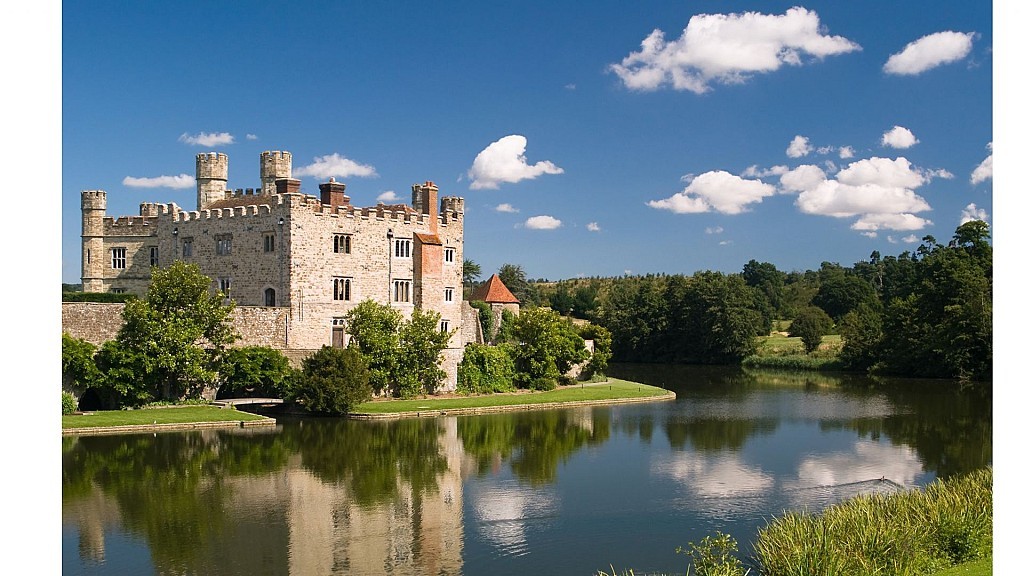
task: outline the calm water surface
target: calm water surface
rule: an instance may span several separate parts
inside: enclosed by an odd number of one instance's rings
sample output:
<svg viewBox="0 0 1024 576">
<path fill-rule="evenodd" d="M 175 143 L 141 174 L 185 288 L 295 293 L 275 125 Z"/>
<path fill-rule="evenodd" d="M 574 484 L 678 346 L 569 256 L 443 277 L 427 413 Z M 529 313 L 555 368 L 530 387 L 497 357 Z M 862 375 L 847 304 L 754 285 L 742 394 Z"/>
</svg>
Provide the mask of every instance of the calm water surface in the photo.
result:
<svg viewBox="0 0 1024 576">
<path fill-rule="evenodd" d="M 605 570 L 685 574 L 685 558 L 674 549 L 720 530 L 736 537 L 747 554 L 759 525 L 787 509 L 816 510 L 859 493 L 896 491 L 986 466 L 992 462 L 992 395 L 936 381 L 876 381 L 815 375 L 769 375 L 733 369 L 617 365 L 611 375 L 671 388 L 679 395 L 675 402 L 384 422 L 280 418 L 277 428 L 67 438 L 63 439 L 63 574 L 367 574 L 591 574 Z"/>
</svg>

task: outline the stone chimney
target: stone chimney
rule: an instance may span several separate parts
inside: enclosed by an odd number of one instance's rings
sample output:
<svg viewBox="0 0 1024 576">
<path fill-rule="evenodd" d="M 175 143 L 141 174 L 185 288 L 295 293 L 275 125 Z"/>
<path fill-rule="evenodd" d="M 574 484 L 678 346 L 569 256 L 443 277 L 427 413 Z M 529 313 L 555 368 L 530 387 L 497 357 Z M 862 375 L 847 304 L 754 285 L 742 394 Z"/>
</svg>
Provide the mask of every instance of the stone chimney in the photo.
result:
<svg viewBox="0 0 1024 576">
<path fill-rule="evenodd" d="M 300 193 L 300 180 L 296 179 L 287 178 L 285 179 L 279 179 L 275 181 L 276 193 L 279 194 Z"/>
<path fill-rule="evenodd" d="M 330 206 L 334 208 L 341 206 L 347 206 L 350 202 L 350 198 L 344 194 L 346 188 L 345 184 L 336 182 L 333 176 L 329 182 L 319 184 L 321 205 Z"/>
</svg>

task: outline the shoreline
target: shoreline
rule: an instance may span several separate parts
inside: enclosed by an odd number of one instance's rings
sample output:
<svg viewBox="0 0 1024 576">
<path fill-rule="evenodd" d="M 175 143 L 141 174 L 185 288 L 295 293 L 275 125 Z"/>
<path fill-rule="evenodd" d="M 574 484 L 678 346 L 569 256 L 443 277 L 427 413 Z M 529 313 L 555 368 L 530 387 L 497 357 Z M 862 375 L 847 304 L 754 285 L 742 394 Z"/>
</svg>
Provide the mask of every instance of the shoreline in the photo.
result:
<svg viewBox="0 0 1024 576">
<path fill-rule="evenodd" d="M 97 435 L 131 433 L 140 433 L 178 431 L 197 429 L 228 428 L 250 428 L 276 426 L 276 419 L 268 417 L 258 420 L 237 420 L 193 422 L 158 424 L 150 424 L 92 427 L 62 428 L 62 436 L 81 435 Z"/>
</svg>

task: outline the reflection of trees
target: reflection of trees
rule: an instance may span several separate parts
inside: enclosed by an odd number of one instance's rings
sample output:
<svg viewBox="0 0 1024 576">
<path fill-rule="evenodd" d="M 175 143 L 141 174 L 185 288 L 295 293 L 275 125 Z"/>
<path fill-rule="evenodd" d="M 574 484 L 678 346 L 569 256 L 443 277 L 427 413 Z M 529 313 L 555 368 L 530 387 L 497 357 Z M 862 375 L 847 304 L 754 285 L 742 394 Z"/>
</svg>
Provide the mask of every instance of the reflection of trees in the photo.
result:
<svg viewBox="0 0 1024 576">
<path fill-rule="evenodd" d="M 616 431 L 631 437 L 638 436 L 646 444 L 650 444 L 652 439 L 655 426 L 653 414 L 647 413 L 646 414 L 628 415 L 616 420 L 613 425 Z"/>
<path fill-rule="evenodd" d="M 591 411 L 550 410 L 464 417 L 458 419 L 458 433 L 466 453 L 475 457 L 480 475 L 490 471 L 493 460 L 511 459 L 511 470 L 518 477 L 537 485 L 555 481 L 558 463 L 567 461 L 571 455 L 583 447 L 601 444 L 610 437 L 610 413 L 606 410 L 595 409 Z"/>
<path fill-rule="evenodd" d="M 772 432 L 777 426 L 777 420 L 753 419 L 674 418 L 670 418 L 664 425 L 667 438 L 671 446 L 676 449 L 684 449 L 688 444 L 699 451 L 739 450 L 752 435 Z"/>
<path fill-rule="evenodd" d="M 209 431 L 200 433 L 100 436 L 65 439 L 62 452 L 63 496 L 65 504 L 88 496 L 96 486 L 117 501 L 124 529 L 147 539 L 155 566 L 170 572 L 194 572 L 197 559 L 210 554 L 206 547 L 230 526 L 228 503 L 229 491 L 224 482 L 228 477 L 264 475 L 282 469 L 288 456 L 277 434 L 236 434 L 223 431 Z"/>
<path fill-rule="evenodd" d="M 894 414 L 881 418 L 863 418 L 841 423 L 822 423 L 822 429 L 838 427 L 852 429 L 862 436 L 877 437 L 884 434 L 895 444 L 908 446 L 914 449 L 926 470 L 933 471 L 942 479 L 984 468 L 992 464 L 992 396 L 990 387 L 983 386 L 962 390 L 957 384 L 938 381 L 914 381 L 887 380 L 876 385 L 873 393 L 883 393 L 895 408 Z"/>
<path fill-rule="evenodd" d="M 284 428 L 284 434 L 302 455 L 302 465 L 324 482 L 347 485 L 358 505 L 366 507 L 390 501 L 399 496 L 399 482 L 407 482 L 411 487 L 414 495 L 436 492 L 438 488 L 438 477 L 448 470 L 448 462 L 441 450 L 439 436 L 443 431 L 437 419 L 421 419 L 417 418 L 388 421 L 355 421 L 344 419 L 327 419 L 308 421 Z"/>
</svg>

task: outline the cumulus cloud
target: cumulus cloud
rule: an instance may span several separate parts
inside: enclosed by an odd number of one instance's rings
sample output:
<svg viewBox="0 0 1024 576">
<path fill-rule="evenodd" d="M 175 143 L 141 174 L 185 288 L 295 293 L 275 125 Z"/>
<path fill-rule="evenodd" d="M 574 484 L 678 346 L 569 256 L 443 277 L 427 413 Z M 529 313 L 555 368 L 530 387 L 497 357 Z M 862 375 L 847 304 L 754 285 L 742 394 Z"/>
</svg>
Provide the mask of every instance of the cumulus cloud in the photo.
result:
<svg viewBox="0 0 1024 576">
<path fill-rule="evenodd" d="M 602 230 L 601 229 L 597 222 L 591 222 L 586 225 L 586 229 L 589 231 L 594 232 L 599 232 Z"/>
<path fill-rule="evenodd" d="M 955 62 L 966 58 L 971 49 L 974 33 L 965 33 L 949 31 L 944 31 L 925 36 L 906 45 L 903 50 L 896 54 L 891 55 L 883 67 L 884 72 L 895 75 L 916 75 L 944 64 Z"/>
<path fill-rule="evenodd" d="M 519 209 L 514 208 L 511 204 L 507 203 L 501 203 L 494 209 L 498 212 L 511 213 L 518 213 Z"/>
<path fill-rule="evenodd" d="M 126 176 L 122 181 L 122 184 L 128 187 L 141 188 L 160 188 L 183 189 L 192 188 L 196 186 L 196 181 L 194 177 L 185 173 L 175 176 L 139 177 Z"/>
<path fill-rule="evenodd" d="M 841 146 L 839 149 L 839 157 L 842 159 L 849 159 L 855 156 L 855 149 L 851 146 Z"/>
<path fill-rule="evenodd" d="M 744 83 L 752 74 L 776 71 L 784 65 L 801 65 L 805 56 L 814 59 L 860 50 L 860 45 L 840 36 L 827 36 L 816 12 L 795 6 L 782 15 L 763 14 L 756 12 L 721 14 L 701 14 L 693 16 L 678 39 L 666 42 L 663 30 L 655 29 L 642 42 L 640 51 L 631 53 L 620 62 L 609 67 L 623 82 L 629 90 L 652 91 L 667 85 L 676 90 L 687 90 L 698 94 L 710 91 L 712 83 L 729 84 Z"/>
<path fill-rule="evenodd" d="M 525 179 L 532 179 L 545 174 L 562 174 L 564 170 L 549 161 L 542 161 L 532 165 L 528 164 L 525 155 L 527 139 L 520 135 L 508 135 L 492 143 L 477 155 L 468 173 L 471 180 L 470 189 L 498 189 L 502 183 L 516 183 Z"/>
<path fill-rule="evenodd" d="M 394 191 L 390 190 L 384 192 L 377 196 L 376 201 L 382 203 L 393 203 L 399 201 L 398 195 Z"/>
<path fill-rule="evenodd" d="M 932 209 L 927 202 L 913 191 L 926 183 L 926 178 L 904 158 L 893 159 L 873 157 L 855 162 L 836 174 L 835 179 L 829 178 L 818 166 L 808 165 L 797 167 L 780 178 L 782 193 L 798 193 L 796 204 L 803 213 L 843 218 L 857 217 L 851 229 L 871 233 L 882 229 L 897 230 L 918 230 L 932 223 L 916 214 Z"/>
<path fill-rule="evenodd" d="M 787 148 L 786 155 L 791 158 L 797 158 L 807 156 L 812 149 L 808 138 L 800 135 L 796 135 Z"/>
<path fill-rule="evenodd" d="M 899 126 L 895 126 L 885 133 L 882 138 L 882 144 L 889 147 L 903 149 L 911 147 L 919 142 L 909 129 Z"/>
<path fill-rule="evenodd" d="M 359 177 L 373 177 L 378 176 L 373 166 L 359 163 L 336 153 L 330 155 L 315 157 L 313 163 L 293 170 L 294 176 L 308 176 L 324 180 L 332 177 L 341 178 L 354 176 Z"/>
<path fill-rule="evenodd" d="M 718 227 L 709 227 L 705 228 L 705 233 L 710 235 L 711 234 L 720 234 L 724 232 L 724 228 L 720 226 L 716 226 Z"/>
<path fill-rule="evenodd" d="M 993 161 L 991 152 L 988 157 L 986 158 L 973 170 L 970 178 L 972 185 L 976 185 L 984 181 L 992 179 Z M 992 151 L 992 144 L 991 142 L 986 146 L 990 152 Z"/>
<path fill-rule="evenodd" d="M 903 242 L 909 244 L 918 243 L 920 240 L 916 235 L 912 234 L 911 235 L 905 236 L 900 239 Z"/>
<path fill-rule="evenodd" d="M 526 228 L 540 230 L 550 230 L 559 228 L 563 224 L 560 220 L 548 215 L 541 215 L 528 218 L 524 224 Z"/>
<path fill-rule="evenodd" d="M 253 141 L 258 140 L 258 136 L 254 134 L 246 134 L 245 138 L 247 139 L 245 140 Z"/>
<path fill-rule="evenodd" d="M 784 165 L 778 165 L 763 169 L 756 165 L 752 165 L 744 170 L 741 174 L 742 177 L 749 178 L 762 178 L 782 175 L 789 171 L 788 167 Z"/>
<path fill-rule="evenodd" d="M 181 142 L 191 145 L 204 146 L 208 147 L 213 146 L 225 145 L 234 143 L 234 137 L 229 133 L 209 133 L 202 132 L 197 135 L 191 135 L 185 132 L 177 139 Z"/>
<path fill-rule="evenodd" d="M 955 178 L 954 174 L 943 168 L 937 169 L 930 169 L 926 170 L 924 175 L 926 182 L 930 182 L 932 180 L 936 178 L 950 180 Z"/>
<path fill-rule="evenodd" d="M 715 211 L 726 214 L 736 214 L 746 211 L 749 204 L 761 202 L 764 197 L 773 196 L 776 187 L 757 180 L 747 180 L 724 171 L 711 171 L 697 176 L 683 191 L 661 200 L 653 200 L 646 203 L 650 207 L 667 210 L 679 214 Z"/>
<path fill-rule="evenodd" d="M 986 211 L 975 204 L 971 203 L 964 208 L 961 212 L 961 217 L 960 224 L 976 220 L 988 222 L 988 215 Z"/>
</svg>

